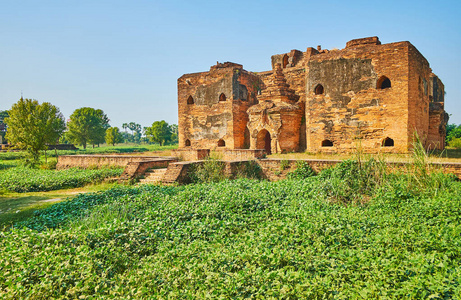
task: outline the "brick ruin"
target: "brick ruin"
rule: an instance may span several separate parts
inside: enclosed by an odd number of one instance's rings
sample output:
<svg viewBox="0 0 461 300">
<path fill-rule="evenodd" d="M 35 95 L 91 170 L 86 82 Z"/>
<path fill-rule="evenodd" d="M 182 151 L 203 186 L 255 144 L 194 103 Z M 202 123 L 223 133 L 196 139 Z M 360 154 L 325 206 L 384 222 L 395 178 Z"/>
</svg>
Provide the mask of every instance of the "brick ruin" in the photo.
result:
<svg viewBox="0 0 461 300">
<path fill-rule="evenodd" d="M 315 49 L 310 47 L 304 52 L 296 50 L 271 57 L 272 71 L 252 72 L 244 70 L 242 65 L 229 62 L 215 64 L 210 71 L 183 75 L 178 80 L 179 142 L 179 149 L 265 149 L 267 153 L 276 153 L 306 151 L 311 152 L 354 152 L 359 146 L 363 151 L 372 153 L 383 152 L 404 153 L 410 151 L 416 132 L 426 148 L 444 150 L 445 132 L 448 116 L 444 109 L 444 85 L 432 71 L 427 61 L 413 45 L 407 41 L 385 44 L 381 44 L 377 36 L 348 41 L 344 49 L 322 50 L 320 46 Z"/>
</svg>

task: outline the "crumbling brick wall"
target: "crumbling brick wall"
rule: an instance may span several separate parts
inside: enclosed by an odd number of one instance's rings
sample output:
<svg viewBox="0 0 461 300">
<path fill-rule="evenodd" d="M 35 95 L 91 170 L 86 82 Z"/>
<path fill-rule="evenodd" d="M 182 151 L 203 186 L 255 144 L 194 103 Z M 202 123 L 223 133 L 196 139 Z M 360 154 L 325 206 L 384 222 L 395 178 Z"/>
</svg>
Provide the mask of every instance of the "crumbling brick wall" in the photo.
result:
<svg viewBox="0 0 461 300">
<path fill-rule="evenodd" d="M 270 133 L 272 139 L 268 148 L 274 150 L 321 152 L 352 152 L 359 148 L 366 152 L 405 152 L 410 151 L 416 132 L 426 147 L 443 149 L 444 132 L 447 120 L 443 105 L 444 90 L 443 83 L 432 72 L 427 61 L 414 46 L 407 42 L 381 44 L 377 36 L 349 41 L 344 49 L 330 50 L 310 47 L 304 52 L 297 50 L 271 56 L 272 71 L 254 73 L 245 71 L 241 65 L 230 63 L 216 64 L 207 72 L 187 74 L 178 79 L 179 133 L 179 147 L 213 149 L 217 148 L 242 149 L 268 146 L 254 141 L 267 125 L 249 126 L 251 120 L 261 119 L 271 108 L 256 108 L 264 102 L 276 101 L 278 91 L 273 91 L 276 67 L 280 65 L 289 90 L 294 90 L 296 100 L 289 102 L 298 108 L 291 120 L 289 115 L 280 114 L 280 125 L 276 131 Z M 225 93 L 229 102 L 220 102 L 220 93 Z M 249 127 L 258 128 L 259 132 L 249 132 Z M 303 111 L 301 120 L 295 116 L 299 111 Z M 194 104 L 186 104 L 189 97 L 193 98 Z M 271 123 L 271 115 L 266 119 Z"/>
<path fill-rule="evenodd" d="M 218 64 L 206 72 L 182 75 L 178 80 L 179 147 L 188 147 L 204 149 L 214 149 L 218 147 L 243 148 L 245 143 L 245 129 L 247 120 L 246 109 L 255 102 L 256 89 L 259 78 L 251 73 L 244 71 L 241 65 L 230 63 Z"/>
</svg>

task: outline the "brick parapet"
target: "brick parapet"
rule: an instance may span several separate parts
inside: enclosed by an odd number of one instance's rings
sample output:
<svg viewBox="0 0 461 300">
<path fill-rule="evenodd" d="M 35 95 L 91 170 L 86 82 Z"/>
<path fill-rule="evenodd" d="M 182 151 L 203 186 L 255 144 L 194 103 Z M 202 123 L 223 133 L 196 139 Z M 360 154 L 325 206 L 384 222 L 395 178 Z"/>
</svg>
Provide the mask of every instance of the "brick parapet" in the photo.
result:
<svg viewBox="0 0 461 300">
<path fill-rule="evenodd" d="M 249 161 L 254 161 L 261 166 L 262 173 L 262 177 L 271 181 L 277 181 L 286 178 L 288 173 L 296 169 L 298 161 L 305 161 L 314 171 L 318 172 L 332 167 L 341 162 L 341 160 L 323 160 L 303 159 L 299 160 L 291 159 L 258 159 L 255 160 L 223 161 L 225 165 L 223 170 L 227 178 L 236 178 L 242 170 L 242 165 Z M 204 161 L 197 161 L 193 162 L 183 162 L 171 163 L 168 167 L 167 174 L 169 174 L 164 180 L 164 182 L 169 183 L 176 182 L 180 184 L 188 183 L 188 172 L 191 165 L 202 164 Z M 433 167 L 440 169 L 445 173 L 449 173 L 454 174 L 457 178 L 461 179 L 461 163 L 434 163 L 428 164 L 428 168 Z M 413 163 L 399 162 L 387 162 L 386 165 L 392 169 L 405 169 Z"/>
<path fill-rule="evenodd" d="M 58 157 L 57 169 L 63 169 L 75 167 L 82 168 L 105 167 L 109 167 L 113 166 L 124 167 L 130 162 L 148 161 L 157 160 L 176 160 L 176 158 L 172 157 L 139 156 L 119 155 L 62 155 Z"/>
</svg>

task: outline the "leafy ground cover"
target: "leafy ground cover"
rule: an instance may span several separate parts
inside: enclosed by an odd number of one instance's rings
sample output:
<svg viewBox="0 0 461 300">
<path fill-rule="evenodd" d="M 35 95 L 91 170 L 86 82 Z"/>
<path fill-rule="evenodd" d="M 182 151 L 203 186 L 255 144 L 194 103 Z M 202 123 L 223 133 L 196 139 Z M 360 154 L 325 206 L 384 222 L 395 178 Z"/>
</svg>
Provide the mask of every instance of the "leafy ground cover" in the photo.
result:
<svg viewBox="0 0 461 300">
<path fill-rule="evenodd" d="M 0 230 L 6 230 L 13 224 L 27 219 L 33 215 L 35 211 L 46 208 L 56 203 L 64 200 L 70 197 L 74 197 L 78 194 L 97 191 L 106 190 L 115 186 L 115 183 L 100 183 L 102 184 L 91 185 L 79 188 L 58 190 L 43 192 L 35 192 L 19 193 L 0 190 Z"/>
<path fill-rule="evenodd" d="M 69 201 L 61 202 L 39 212 L 32 218 L 17 225 L 15 229 L 0 233 L 0 292 L 5 298 L 128 298 L 143 299 L 160 298 L 185 299 L 192 298 L 323 299 L 366 298 L 447 299 L 460 297 L 461 268 L 461 184 L 452 177 L 417 167 L 402 174 L 391 174 L 376 160 L 361 164 L 348 161 L 315 176 L 308 170 L 295 175 L 295 179 L 306 173 L 307 178 L 272 182 L 243 179 L 177 187 L 168 186 L 117 187 L 104 192 L 80 195 Z"/>
<path fill-rule="evenodd" d="M 116 168 L 112 169 L 106 168 L 91 170 L 89 170 L 74 168 L 63 170 L 41 170 L 18 166 L 14 168 L 9 168 L 0 172 L 0 189 L 5 189 L 10 191 L 21 192 L 46 191 L 79 187 L 92 183 L 99 183 L 105 178 L 118 176 L 123 172 L 123 168 Z"/>
</svg>

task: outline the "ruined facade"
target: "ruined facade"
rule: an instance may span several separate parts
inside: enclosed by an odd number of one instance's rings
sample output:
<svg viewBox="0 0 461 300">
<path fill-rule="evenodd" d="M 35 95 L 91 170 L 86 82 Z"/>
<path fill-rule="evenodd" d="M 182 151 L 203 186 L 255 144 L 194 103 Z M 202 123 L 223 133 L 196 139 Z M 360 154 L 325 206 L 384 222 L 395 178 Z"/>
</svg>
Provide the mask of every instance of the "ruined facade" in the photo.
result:
<svg viewBox="0 0 461 300">
<path fill-rule="evenodd" d="M 320 46 L 315 49 L 310 47 L 304 52 L 296 50 L 271 57 L 272 71 L 254 73 L 244 70 L 242 65 L 228 62 L 218 63 L 207 72 L 186 74 L 178 79 L 179 148 L 210 149 L 265 149 L 269 153 L 305 151 L 312 152 L 344 152 L 355 151 L 358 147 L 367 152 L 391 152 L 402 153 L 410 151 L 416 132 L 427 149 L 443 149 L 448 116 L 444 110 L 444 85 L 432 72 L 427 61 L 410 42 L 381 44 L 377 36 L 349 41 L 343 50 L 322 50 Z"/>
</svg>

